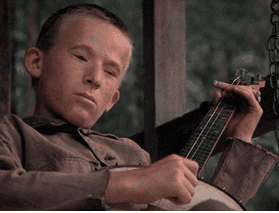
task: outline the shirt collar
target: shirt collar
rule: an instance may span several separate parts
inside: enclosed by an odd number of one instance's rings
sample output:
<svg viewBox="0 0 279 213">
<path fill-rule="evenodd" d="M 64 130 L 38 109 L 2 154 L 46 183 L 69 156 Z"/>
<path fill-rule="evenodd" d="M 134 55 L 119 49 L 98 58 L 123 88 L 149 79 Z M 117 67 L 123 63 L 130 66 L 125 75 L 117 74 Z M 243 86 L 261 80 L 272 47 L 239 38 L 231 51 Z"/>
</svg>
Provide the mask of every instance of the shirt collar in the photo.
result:
<svg viewBox="0 0 279 213">
<path fill-rule="evenodd" d="M 53 128 L 62 127 L 62 129 L 65 129 L 61 126 L 67 126 L 68 131 L 70 126 L 71 127 L 70 129 L 74 128 L 75 129 L 81 131 L 84 135 L 88 135 L 92 134 L 101 136 L 115 139 L 119 139 L 118 137 L 112 134 L 104 134 L 94 130 L 90 129 L 85 129 L 77 127 L 64 120 L 60 119 L 46 117 L 36 116 L 29 116 L 22 119 L 27 124 L 35 129 L 43 129 L 48 128 L 46 129 Z"/>
<path fill-rule="evenodd" d="M 30 126 L 34 128 L 36 128 L 46 126 L 50 127 L 53 126 L 61 126 L 69 123 L 65 121 L 60 119 L 50 118 L 43 117 L 37 116 L 29 116 L 24 118 L 23 117 L 23 121 L 29 125 Z"/>
</svg>

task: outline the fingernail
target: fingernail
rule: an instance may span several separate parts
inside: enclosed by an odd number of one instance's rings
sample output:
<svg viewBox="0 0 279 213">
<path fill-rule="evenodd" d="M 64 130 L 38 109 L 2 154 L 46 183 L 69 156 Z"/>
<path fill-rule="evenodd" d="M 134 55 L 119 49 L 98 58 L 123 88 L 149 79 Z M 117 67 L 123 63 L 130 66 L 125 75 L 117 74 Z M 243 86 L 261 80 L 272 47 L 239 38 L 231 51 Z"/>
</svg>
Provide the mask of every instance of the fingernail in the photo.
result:
<svg viewBox="0 0 279 213">
<path fill-rule="evenodd" d="M 213 81 L 212 85 L 215 87 L 218 87 L 218 81 Z"/>
<path fill-rule="evenodd" d="M 229 84 L 224 82 L 218 81 L 214 81 L 213 84 L 214 87 L 218 88 L 222 86 L 228 86 Z"/>
</svg>

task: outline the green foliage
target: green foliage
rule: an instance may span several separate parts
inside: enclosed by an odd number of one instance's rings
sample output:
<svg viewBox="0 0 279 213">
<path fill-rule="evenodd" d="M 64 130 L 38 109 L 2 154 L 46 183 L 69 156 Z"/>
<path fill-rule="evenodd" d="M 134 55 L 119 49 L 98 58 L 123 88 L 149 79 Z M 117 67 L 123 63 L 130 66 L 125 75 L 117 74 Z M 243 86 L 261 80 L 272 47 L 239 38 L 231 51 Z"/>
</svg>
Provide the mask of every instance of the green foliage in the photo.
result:
<svg viewBox="0 0 279 213">
<path fill-rule="evenodd" d="M 206 91 L 206 100 L 212 96 L 212 89 L 211 84 L 214 79 L 226 81 L 231 80 L 237 69 L 243 67 L 250 72 L 265 74 L 268 70 L 267 52 L 266 47 L 268 36 L 271 31 L 268 27 L 270 12 L 268 3 L 262 4 L 256 1 L 220 1 L 207 0 L 205 1 L 198 0 L 194 1 L 186 1 L 187 41 L 187 75 L 188 79 L 195 83 L 195 78 L 201 79 L 197 87 L 203 86 L 199 91 Z M 191 101 L 197 95 L 190 92 Z"/>
<path fill-rule="evenodd" d="M 190 110 L 198 107 L 201 101 L 206 100 L 211 100 L 214 89 L 211 85 L 214 80 L 231 81 L 237 69 L 243 67 L 251 73 L 260 73 L 264 75 L 269 75 L 269 66 L 267 45 L 267 41 L 272 31 L 272 27 L 270 23 L 270 17 L 271 13 L 270 6 L 271 0 L 267 1 L 261 1 L 243 0 L 239 1 L 219 0 L 186 0 L 187 46 L 187 55 L 186 59 L 187 71 L 187 78 L 189 82 L 188 99 L 187 105 Z M 277 164 L 261 187 L 256 196 L 248 202 L 245 206 L 248 210 L 276 210 L 276 205 L 279 201 L 279 176 L 278 178 L 279 166 Z M 278 154 L 278 146 L 273 132 L 261 136 L 257 139 L 256 143 Z M 208 178 L 212 173 L 218 161 L 219 155 L 212 158 L 207 165 L 205 176 Z"/>
</svg>

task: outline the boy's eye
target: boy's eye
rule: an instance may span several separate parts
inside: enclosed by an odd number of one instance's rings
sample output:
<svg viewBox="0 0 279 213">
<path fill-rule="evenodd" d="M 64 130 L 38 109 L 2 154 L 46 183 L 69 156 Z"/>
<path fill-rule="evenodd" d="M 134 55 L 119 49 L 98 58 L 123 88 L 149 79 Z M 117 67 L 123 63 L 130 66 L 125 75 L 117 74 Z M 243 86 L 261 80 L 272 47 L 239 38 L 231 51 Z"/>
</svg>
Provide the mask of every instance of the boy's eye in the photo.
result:
<svg viewBox="0 0 279 213">
<path fill-rule="evenodd" d="M 87 62 L 87 61 L 84 57 L 80 55 L 76 55 L 76 56 L 79 60 L 83 60 L 81 61 Z"/>
<path fill-rule="evenodd" d="M 114 76 L 114 73 L 111 71 L 106 70 L 104 71 L 110 75 Z"/>
</svg>

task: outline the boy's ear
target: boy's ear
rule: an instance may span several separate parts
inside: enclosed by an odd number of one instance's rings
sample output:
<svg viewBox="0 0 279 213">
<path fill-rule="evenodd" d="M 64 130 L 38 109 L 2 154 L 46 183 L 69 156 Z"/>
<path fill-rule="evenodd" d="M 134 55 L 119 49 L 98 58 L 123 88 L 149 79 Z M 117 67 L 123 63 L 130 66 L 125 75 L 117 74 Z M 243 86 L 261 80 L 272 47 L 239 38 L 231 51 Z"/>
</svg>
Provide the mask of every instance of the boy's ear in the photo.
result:
<svg viewBox="0 0 279 213">
<path fill-rule="evenodd" d="M 117 102 L 120 98 L 120 91 L 118 90 L 117 89 L 112 98 L 112 99 L 111 103 L 107 106 L 105 111 L 108 112 Z"/>
<path fill-rule="evenodd" d="M 35 47 L 31 47 L 27 49 L 25 53 L 25 67 L 27 71 L 31 76 L 31 77 L 35 78 L 39 78 L 42 74 L 42 59 L 43 55 L 42 51 Z"/>
</svg>

